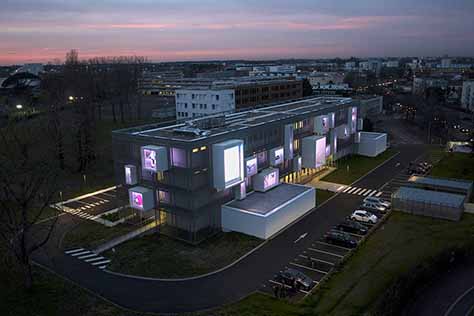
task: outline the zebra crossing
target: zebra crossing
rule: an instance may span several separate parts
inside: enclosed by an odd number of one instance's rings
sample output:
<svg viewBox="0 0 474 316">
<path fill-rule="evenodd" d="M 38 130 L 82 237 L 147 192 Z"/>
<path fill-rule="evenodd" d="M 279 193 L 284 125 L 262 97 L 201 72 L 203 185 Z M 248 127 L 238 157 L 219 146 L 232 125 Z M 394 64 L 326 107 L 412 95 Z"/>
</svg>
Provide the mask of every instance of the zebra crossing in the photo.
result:
<svg viewBox="0 0 474 316">
<path fill-rule="evenodd" d="M 382 192 L 375 189 L 369 189 L 356 187 L 350 186 L 348 186 L 344 188 L 343 187 L 341 192 L 343 193 L 357 195 L 365 197 L 374 196 L 378 197 L 382 195 Z"/>
<path fill-rule="evenodd" d="M 106 268 L 107 264 L 111 262 L 112 261 L 108 259 L 93 252 L 94 251 L 87 250 L 83 248 L 74 248 L 76 249 L 72 249 L 64 251 L 65 254 L 76 258 L 77 259 L 89 264 L 102 270 Z"/>
</svg>

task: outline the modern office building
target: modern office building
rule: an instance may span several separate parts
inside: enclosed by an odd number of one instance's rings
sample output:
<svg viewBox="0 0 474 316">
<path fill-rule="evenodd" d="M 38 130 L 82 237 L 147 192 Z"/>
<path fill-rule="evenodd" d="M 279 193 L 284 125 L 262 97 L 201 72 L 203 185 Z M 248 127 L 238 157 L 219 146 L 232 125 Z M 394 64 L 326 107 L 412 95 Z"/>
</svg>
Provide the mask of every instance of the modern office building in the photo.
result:
<svg viewBox="0 0 474 316">
<path fill-rule="evenodd" d="M 113 136 L 114 164 L 117 184 L 121 184 L 123 190 L 128 190 L 132 207 L 144 213 L 154 210 L 159 213 L 160 232 L 195 243 L 222 229 L 239 231 L 264 238 L 268 238 L 288 224 L 314 207 L 314 189 L 286 183 L 279 186 L 281 178 L 291 182 L 299 177 L 324 167 L 327 163 L 357 151 L 358 128 L 361 120 L 358 116 L 358 103 L 349 98 L 321 97 L 307 99 L 225 115 L 218 115 L 191 120 L 181 124 L 169 126 L 150 125 L 114 131 Z M 262 226 L 255 227 L 253 219 L 259 221 Z M 242 224 L 236 226 L 233 218 Z M 268 199 L 269 203 L 261 203 L 263 199 Z"/>
<path fill-rule="evenodd" d="M 269 104 L 287 100 L 293 100 L 301 98 L 303 92 L 301 80 L 289 79 L 278 79 L 266 80 L 251 78 L 244 78 L 240 79 L 215 81 L 208 86 L 190 87 L 176 90 L 176 115 L 177 119 L 182 121 L 187 119 L 201 117 L 214 114 L 225 114 L 244 109 L 263 106 Z"/>
</svg>

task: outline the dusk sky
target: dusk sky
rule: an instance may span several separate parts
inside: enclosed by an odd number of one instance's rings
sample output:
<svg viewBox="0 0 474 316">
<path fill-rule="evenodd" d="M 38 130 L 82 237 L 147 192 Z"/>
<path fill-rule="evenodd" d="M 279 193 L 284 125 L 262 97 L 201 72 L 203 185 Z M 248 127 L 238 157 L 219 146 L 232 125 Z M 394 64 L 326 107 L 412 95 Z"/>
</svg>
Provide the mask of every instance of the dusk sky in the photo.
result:
<svg viewBox="0 0 474 316">
<path fill-rule="evenodd" d="M 240 59 L 305 58 L 363 56 L 397 56 L 474 55 L 474 0 L 277 0 L 273 1 L 247 0 L 112 0 L 0 0 L 0 64 L 50 61 L 56 58 L 64 59 L 65 53 L 72 48 L 77 49 L 81 58 L 100 56 L 139 55 L 148 57 L 152 61 Z"/>
</svg>

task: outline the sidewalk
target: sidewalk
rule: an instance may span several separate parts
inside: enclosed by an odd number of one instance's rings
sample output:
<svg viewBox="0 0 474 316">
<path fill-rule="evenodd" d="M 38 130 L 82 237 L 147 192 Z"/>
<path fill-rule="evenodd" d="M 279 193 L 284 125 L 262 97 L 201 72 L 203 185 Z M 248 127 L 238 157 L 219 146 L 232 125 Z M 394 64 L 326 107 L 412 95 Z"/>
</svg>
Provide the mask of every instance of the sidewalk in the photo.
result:
<svg viewBox="0 0 474 316">
<path fill-rule="evenodd" d="M 94 251 L 94 253 L 99 254 L 116 246 L 127 241 L 137 237 L 149 231 L 150 230 L 155 228 L 159 223 L 157 221 L 153 221 L 135 230 L 111 240 L 97 247 Z"/>
<path fill-rule="evenodd" d="M 339 192 L 347 187 L 347 185 L 329 182 L 317 180 L 314 180 L 308 183 L 308 184 L 316 188 L 317 189 L 329 191 L 334 192 Z"/>
</svg>

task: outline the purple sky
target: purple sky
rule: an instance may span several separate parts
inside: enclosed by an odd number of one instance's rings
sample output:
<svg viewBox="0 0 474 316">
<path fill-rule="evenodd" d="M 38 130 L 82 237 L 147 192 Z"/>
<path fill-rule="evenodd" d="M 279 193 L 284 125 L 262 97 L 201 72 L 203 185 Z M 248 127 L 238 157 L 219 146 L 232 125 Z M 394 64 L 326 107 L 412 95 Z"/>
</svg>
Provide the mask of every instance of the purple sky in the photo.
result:
<svg viewBox="0 0 474 316">
<path fill-rule="evenodd" d="M 395 56 L 474 55 L 474 0 L 277 0 L 273 1 L 251 0 L 94 0 L 7 0 L 0 2 L 0 64 L 50 61 L 56 58 L 63 59 L 67 51 L 73 48 L 78 49 L 81 59 L 96 56 L 143 55 L 154 61 L 229 59 L 316 58 L 322 57 L 375 56 Z"/>
</svg>

